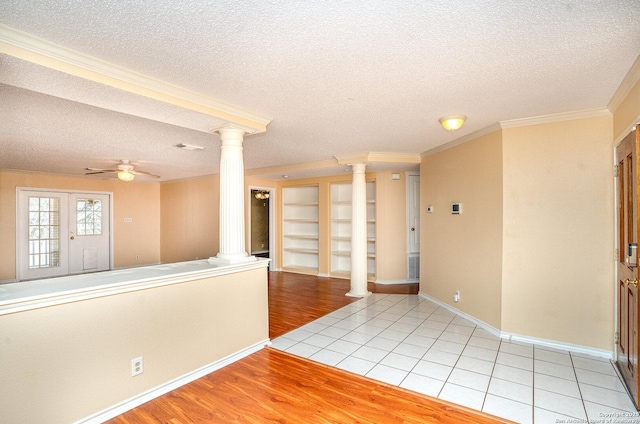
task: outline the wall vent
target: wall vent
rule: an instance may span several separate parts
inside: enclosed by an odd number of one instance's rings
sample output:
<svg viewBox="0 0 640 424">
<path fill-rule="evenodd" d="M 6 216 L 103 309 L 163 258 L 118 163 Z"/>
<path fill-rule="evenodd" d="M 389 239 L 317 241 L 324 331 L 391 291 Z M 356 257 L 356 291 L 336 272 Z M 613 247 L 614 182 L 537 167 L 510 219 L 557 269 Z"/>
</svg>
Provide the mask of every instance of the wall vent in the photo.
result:
<svg viewBox="0 0 640 424">
<path fill-rule="evenodd" d="M 419 256 L 410 256 L 408 259 L 408 278 L 411 279 L 419 279 Z"/>
</svg>

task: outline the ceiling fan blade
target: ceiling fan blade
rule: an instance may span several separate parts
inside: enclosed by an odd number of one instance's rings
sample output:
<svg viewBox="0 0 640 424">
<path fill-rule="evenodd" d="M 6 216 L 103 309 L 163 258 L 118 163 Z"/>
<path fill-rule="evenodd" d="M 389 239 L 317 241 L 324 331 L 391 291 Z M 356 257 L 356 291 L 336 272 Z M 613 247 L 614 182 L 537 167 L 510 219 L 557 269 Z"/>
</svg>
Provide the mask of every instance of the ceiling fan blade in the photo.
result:
<svg viewBox="0 0 640 424">
<path fill-rule="evenodd" d="M 130 170 L 129 172 L 135 175 L 142 175 L 149 176 L 155 178 L 160 178 L 160 176 L 143 171 L 134 170 Z"/>
<path fill-rule="evenodd" d="M 101 174 L 106 173 L 110 173 L 115 172 L 117 171 L 105 170 L 98 170 L 94 171 L 85 173 L 85 175 Z"/>
<path fill-rule="evenodd" d="M 110 169 L 92 168 L 88 167 L 84 169 L 88 171 L 93 171 L 110 172 L 118 172 L 118 170 L 117 169 L 113 170 L 114 169 Z"/>
</svg>

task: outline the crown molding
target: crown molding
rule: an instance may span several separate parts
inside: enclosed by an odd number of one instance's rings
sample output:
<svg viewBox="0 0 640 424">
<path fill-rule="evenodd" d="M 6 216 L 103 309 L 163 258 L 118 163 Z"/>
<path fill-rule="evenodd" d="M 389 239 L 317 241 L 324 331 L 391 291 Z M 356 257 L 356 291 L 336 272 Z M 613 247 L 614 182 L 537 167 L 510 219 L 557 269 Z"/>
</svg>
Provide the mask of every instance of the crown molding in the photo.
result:
<svg viewBox="0 0 640 424">
<path fill-rule="evenodd" d="M 502 121 L 466 135 L 460 138 L 421 153 L 420 157 L 424 158 L 440 152 L 465 143 L 491 133 L 504 129 L 543 124 L 605 116 L 611 116 L 612 114 L 608 108 L 595 108 L 586 110 L 546 115 Z"/>
<path fill-rule="evenodd" d="M 502 128 L 499 123 L 497 123 L 478 130 L 459 138 L 447 143 L 440 145 L 436 147 L 423 152 L 420 154 L 420 158 L 422 159 L 440 152 L 457 146 L 478 138 L 492 133 L 501 130 Z"/>
<path fill-rule="evenodd" d="M 97 58 L 61 46 L 19 30 L 0 24 L 0 52 L 24 60 L 62 72 L 170 104 L 212 116 L 249 129 L 251 133 L 265 132 L 272 119 L 253 113 L 223 102 L 154 78 L 124 68 Z"/>
<path fill-rule="evenodd" d="M 249 169 L 245 170 L 245 176 L 248 176 L 285 173 L 297 171 L 304 171 L 325 168 L 334 167 L 339 165 L 336 159 L 325 159 L 289 165 L 279 165 L 267 167 Z"/>
<path fill-rule="evenodd" d="M 594 108 L 596 109 L 591 109 L 553 114 L 525 118 L 500 121 L 499 123 L 502 129 L 551 123 L 573 120 L 591 118 L 605 116 L 611 116 L 612 114 L 608 108 Z"/>
<path fill-rule="evenodd" d="M 640 81 L 640 56 L 639 54 L 634 63 L 630 69 L 614 94 L 609 103 L 607 107 L 612 112 L 616 110 L 621 104 L 627 96 L 638 81 Z"/>
<path fill-rule="evenodd" d="M 355 153 L 335 156 L 337 163 L 342 165 L 344 164 L 348 165 L 356 163 L 371 163 L 375 162 L 390 163 L 414 163 L 419 164 L 421 160 L 420 155 L 415 153 L 378 152 L 361 152 L 359 153 Z"/>
</svg>

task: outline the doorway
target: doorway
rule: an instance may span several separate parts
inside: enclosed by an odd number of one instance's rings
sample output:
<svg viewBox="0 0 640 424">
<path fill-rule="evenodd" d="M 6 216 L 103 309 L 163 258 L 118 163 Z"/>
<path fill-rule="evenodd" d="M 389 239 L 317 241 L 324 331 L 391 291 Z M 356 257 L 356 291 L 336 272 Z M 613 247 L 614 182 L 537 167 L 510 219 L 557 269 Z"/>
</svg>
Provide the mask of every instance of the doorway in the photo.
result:
<svg viewBox="0 0 640 424">
<path fill-rule="evenodd" d="M 412 282 L 419 281 L 420 275 L 420 271 L 419 266 L 420 260 L 420 177 L 419 173 L 408 172 L 407 176 L 407 250 L 408 254 L 407 259 L 407 281 Z"/>
<path fill-rule="evenodd" d="M 16 240 L 16 276 L 18 281 L 110 270 L 111 264 L 111 194 L 96 192 L 73 192 L 37 189 L 17 188 Z"/>
<path fill-rule="evenodd" d="M 637 166 L 638 134 L 637 127 L 616 147 L 617 175 L 616 179 L 617 215 L 617 227 L 616 232 L 618 242 L 617 279 L 617 308 L 616 363 L 634 403 L 638 407 L 639 382 L 638 377 L 638 247 L 638 199 Z"/>
<path fill-rule="evenodd" d="M 274 216 L 273 207 L 275 203 L 274 198 L 274 190 L 271 188 L 251 188 L 250 191 L 250 238 L 249 242 L 250 250 L 250 255 L 258 257 L 271 259 L 268 270 L 272 270 L 273 265 L 274 239 L 273 233 L 274 227 Z"/>
</svg>

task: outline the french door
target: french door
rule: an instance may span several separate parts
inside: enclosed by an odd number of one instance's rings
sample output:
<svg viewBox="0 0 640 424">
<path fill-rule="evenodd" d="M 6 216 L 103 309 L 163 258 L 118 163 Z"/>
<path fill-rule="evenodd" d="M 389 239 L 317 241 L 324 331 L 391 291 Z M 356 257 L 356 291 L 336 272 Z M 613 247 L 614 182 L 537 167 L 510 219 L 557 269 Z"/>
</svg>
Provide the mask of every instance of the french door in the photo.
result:
<svg viewBox="0 0 640 424">
<path fill-rule="evenodd" d="M 17 198 L 17 235 L 16 239 L 17 273 L 17 280 L 27 280 L 98 271 L 110 270 L 111 243 L 110 195 L 104 193 L 82 192 L 43 191 L 28 189 L 18 189 Z"/>
<path fill-rule="evenodd" d="M 618 218 L 617 237 L 619 242 L 617 268 L 618 283 L 617 321 L 618 332 L 617 337 L 616 362 L 637 408 L 638 404 L 639 381 L 638 376 L 638 307 L 639 303 L 638 276 L 638 199 L 637 160 L 638 139 L 636 130 L 628 135 L 616 149 L 617 171 L 617 196 Z"/>
</svg>

